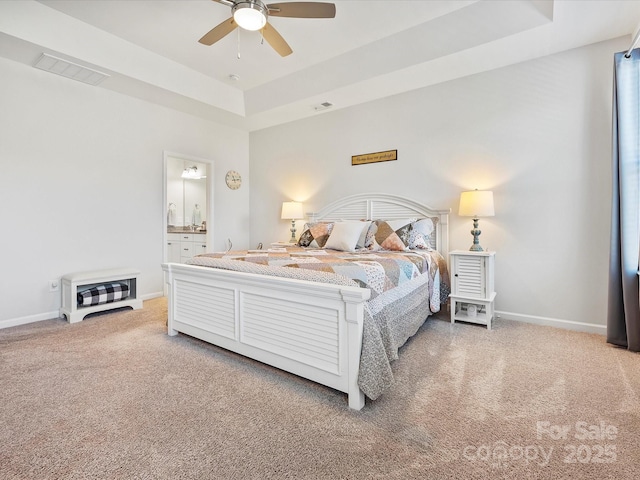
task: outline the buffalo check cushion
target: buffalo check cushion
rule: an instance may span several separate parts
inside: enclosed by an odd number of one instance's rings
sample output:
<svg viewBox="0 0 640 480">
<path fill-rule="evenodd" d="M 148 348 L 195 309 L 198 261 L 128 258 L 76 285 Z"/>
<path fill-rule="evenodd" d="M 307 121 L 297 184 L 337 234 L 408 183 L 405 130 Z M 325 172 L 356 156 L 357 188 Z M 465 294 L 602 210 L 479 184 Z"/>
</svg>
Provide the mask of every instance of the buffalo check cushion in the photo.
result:
<svg viewBox="0 0 640 480">
<path fill-rule="evenodd" d="M 101 284 L 77 293 L 78 306 L 91 306 L 104 304 L 126 299 L 129 295 L 129 287 L 127 283 L 119 282 L 112 283 Z"/>
</svg>

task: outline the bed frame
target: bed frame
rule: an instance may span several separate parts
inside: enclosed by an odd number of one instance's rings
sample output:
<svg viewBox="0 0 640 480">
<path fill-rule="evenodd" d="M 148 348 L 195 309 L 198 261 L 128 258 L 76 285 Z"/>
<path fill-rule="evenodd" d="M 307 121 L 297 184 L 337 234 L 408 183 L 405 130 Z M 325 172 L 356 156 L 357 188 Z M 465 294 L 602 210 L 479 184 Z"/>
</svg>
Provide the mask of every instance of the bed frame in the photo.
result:
<svg viewBox="0 0 640 480">
<path fill-rule="evenodd" d="M 168 335 L 183 333 L 346 393 L 349 407 L 358 411 L 364 406 L 365 398 L 357 385 L 363 327 L 364 306 L 371 292 L 364 288 L 327 284 L 190 265 L 168 263 L 162 265 L 168 287 Z M 360 194 L 347 197 L 332 203 L 312 216 L 315 220 L 362 219 L 395 219 L 417 217 L 438 217 L 434 246 L 446 259 L 448 252 L 448 210 L 436 210 L 407 198 L 385 194 Z"/>
</svg>

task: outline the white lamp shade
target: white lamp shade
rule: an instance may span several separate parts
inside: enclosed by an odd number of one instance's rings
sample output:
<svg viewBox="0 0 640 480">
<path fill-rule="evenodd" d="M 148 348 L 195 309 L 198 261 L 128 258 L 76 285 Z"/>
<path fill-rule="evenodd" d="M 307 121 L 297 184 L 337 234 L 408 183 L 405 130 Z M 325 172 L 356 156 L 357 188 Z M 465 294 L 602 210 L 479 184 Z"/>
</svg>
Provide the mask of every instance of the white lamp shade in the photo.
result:
<svg viewBox="0 0 640 480">
<path fill-rule="evenodd" d="M 459 215 L 462 216 L 481 217 L 494 216 L 495 214 L 494 210 L 493 191 L 484 191 L 474 190 L 470 191 L 462 192 L 460 198 Z"/>
<path fill-rule="evenodd" d="M 299 202 L 283 202 L 282 207 L 281 218 L 284 219 L 294 220 L 295 219 L 303 219 L 304 217 L 303 208 L 303 204 Z"/>
</svg>

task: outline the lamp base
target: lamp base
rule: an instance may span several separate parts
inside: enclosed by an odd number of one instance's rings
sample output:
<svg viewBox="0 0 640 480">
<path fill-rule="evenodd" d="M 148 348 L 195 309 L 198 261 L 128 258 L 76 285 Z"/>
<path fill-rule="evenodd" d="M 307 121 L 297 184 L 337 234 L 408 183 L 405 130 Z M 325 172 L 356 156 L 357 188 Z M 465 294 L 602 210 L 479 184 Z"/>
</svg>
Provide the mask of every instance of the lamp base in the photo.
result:
<svg viewBox="0 0 640 480">
<path fill-rule="evenodd" d="M 288 242 L 293 244 L 297 242 L 296 239 L 296 232 L 295 219 L 292 219 L 292 226 L 290 230 L 291 232 L 291 237 Z"/>
<path fill-rule="evenodd" d="M 470 232 L 473 236 L 473 244 L 470 248 L 469 250 L 471 251 L 480 252 L 484 251 L 482 247 L 480 246 L 479 242 L 479 238 L 478 238 L 482 231 L 478 229 L 479 218 L 473 218 L 473 224 L 474 228 Z"/>
</svg>

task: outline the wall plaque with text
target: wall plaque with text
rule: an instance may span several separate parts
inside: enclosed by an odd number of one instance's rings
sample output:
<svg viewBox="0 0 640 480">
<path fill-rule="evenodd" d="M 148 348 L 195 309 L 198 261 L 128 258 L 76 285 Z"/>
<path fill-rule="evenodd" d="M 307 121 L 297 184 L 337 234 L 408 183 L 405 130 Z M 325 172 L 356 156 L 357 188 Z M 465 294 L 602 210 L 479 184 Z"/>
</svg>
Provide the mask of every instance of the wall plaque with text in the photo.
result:
<svg viewBox="0 0 640 480">
<path fill-rule="evenodd" d="M 387 151 L 352 156 L 352 165 L 359 165 L 397 160 L 397 150 L 391 150 Z"/>
</svg>

